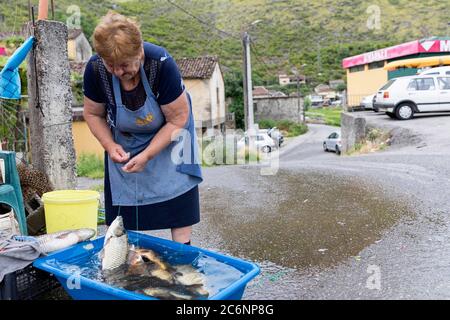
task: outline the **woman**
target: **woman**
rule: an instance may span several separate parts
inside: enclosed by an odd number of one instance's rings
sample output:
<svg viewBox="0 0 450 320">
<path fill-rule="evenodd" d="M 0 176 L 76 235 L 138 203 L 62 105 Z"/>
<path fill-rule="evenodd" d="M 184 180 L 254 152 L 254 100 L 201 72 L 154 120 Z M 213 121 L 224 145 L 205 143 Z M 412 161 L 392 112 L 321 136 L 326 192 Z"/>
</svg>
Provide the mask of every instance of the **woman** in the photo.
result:
<svg viewBox="0 0 450 320">
<path fill-rule="evenodd" d="M 105 150 L 105 204 L 106 222 L 108 226 L 119 215 L 123 216 L 125 228 L 139 230 L 151 230 L 171 228 L 173 241 L 190 244 L 192 225 L 198 223 L 200 218 L 199 205 L 198 184 L 202 181 L 201 170 L 197 160 L 197 149 L 195 131 L 190 99 L 184 88 L 180 73 L 173 58 L 163 48 L 143 41 L 139 27 L 136 22 L 117 13 L 109 12 L 96 27 L 93 36 L 93 42 L 96 53 L 87 64 L 84 76 L 84 117 L 91 131 Z"/>
</svg>

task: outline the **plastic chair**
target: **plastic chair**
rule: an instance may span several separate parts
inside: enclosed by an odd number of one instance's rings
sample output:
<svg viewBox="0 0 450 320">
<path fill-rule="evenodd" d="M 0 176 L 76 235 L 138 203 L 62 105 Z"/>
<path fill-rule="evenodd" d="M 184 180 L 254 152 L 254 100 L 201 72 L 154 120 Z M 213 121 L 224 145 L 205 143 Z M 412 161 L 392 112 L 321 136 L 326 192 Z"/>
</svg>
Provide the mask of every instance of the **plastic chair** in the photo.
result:
<svg viewBox="0 0 450 320">
<path fill-rule="evenodd" d="M 11 207 L 16 215 L 19 224 L 19 228 L 22 235 L 28 235 L 27 229 L 27 225 L 23 201 L 22 190 L 21 191 L 20 181 L 16 166 L 15 152 L 9 151 L 0 151 L 0 159 L 4 159 L 5 175 L 5 179 L 4 184 L 0 184 L 0 203 L 4 203 Z"/>
</svg>

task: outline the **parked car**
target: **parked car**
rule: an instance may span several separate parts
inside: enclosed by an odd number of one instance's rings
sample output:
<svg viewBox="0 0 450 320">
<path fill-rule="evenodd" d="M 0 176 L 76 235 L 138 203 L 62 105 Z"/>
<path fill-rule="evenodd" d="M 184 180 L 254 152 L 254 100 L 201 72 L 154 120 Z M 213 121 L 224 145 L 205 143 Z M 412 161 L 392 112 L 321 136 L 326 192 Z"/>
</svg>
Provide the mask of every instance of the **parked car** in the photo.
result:
<svg viewBox="0 0 450 320">
<path fill-rule="evenodd" d="M 277 147 L 276 143 L 275 142 L 267 133 L 263 132 L 258 132 L 257 136 L 256 134 L 255 144 L 258 149 L 265 153 L 269 153 L 270 152 Z M 247 134 L 239 140 L 237 144 L 238 149 L 244 148 L 249 146 L 249 138 Z"/>
<path fill-rule="evenodd" d="M 441 67 L 424 71 L 418 75 L 391 79 L 378 91 L 374 103 L 374 107 L 377 107 L 381 112 L 385 112 L 389 117 L 401 120 L 407 120 L 413 118 L 415 113 L 432 112 L 450 112 L 450 70 L 445 67 Z"/>
<path fill-rule="evenodd" d="M 450 66 L 444 66 L 442 67 L 428 68 L 420 72 L 419 75 L 435 75 L 450 76 Z"/>
<path fill-rule="evenodd" d="M 323 106 L 324 103 L 324 99 L 319 95 L 312 95 L 310 96 L 311 106 L 315 107 L 322 106 Z"/>
<path fill-rule="evenodd" d="M 360 104 L 360 107 L 364 110 L 373 110 L 373 101 L 376 95 L 377 94 L 372 94 L 363 98 Z"/>
<path fill-rule="evenodd" d="M 340 100 L 335 100 L 331 102 L 331 105 L 334 106 L 342 106 L 342 101 Z"/>
<path fill-rule="evenodd" d="M 341 133 L 339 132 L 333 132 L 324 140 L 323 144 L 323 148 L 325 152 L 330 151 L 334 151 L 338 155 L 342 154 L 341 153 L 342 148 L 341 139 Z"/>
<path fill-rule="evenodd" d="M 277 127 L 273 127 L 267 131 L 267 134 L 274 140 L 278 147 L 282 146 L 281 145 L 284 141 L 284 137 L 283 135 Z"/>
</svg>

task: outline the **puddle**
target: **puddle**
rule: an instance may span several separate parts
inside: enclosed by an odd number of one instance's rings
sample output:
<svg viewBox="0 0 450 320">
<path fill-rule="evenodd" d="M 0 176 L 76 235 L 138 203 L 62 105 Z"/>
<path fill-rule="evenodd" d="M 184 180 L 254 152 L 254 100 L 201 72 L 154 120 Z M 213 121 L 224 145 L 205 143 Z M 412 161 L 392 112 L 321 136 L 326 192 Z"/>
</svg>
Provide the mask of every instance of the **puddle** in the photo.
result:
<svg viewBox="0 0 450 320">
<path fill-rule="evenodd" d="M 231 177 L 223 178 L 231 183 L 222 180 L 221 184 L 230 187 L 210 187 L 202 190 L 202 222 L 211 234 L 217 233 L 225 249 L 233 255 L 245 257 L 255 261 L 269 261 L 284 267 L 300 269 L 315 267 L 330 267 L 358 254 L 363 249 L 381 238 L 383 233 L 403 217 L 413 215 L 408 207 L 393 198 L 387 198 L 378 186 L 366 182 L 359 178 L 344 176 L 334 176 L 315 172 L 295 173 L 281 169 L 277 175 L 264 177 L 251 170 L 242 170 L 237 182 Z"/>
</svg>

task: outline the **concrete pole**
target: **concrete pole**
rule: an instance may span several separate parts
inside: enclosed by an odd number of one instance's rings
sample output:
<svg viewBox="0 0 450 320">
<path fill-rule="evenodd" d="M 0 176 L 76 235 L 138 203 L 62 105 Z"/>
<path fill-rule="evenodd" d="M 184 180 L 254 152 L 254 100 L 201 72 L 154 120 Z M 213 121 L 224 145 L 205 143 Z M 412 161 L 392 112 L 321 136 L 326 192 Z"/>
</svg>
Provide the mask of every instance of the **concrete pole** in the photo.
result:
<svg viewBox="0 0 450 320">
<path fill-rule="evenodd" d="M 248 84 L 247 79 L 247 55 L 246 36 L 246 32 L 243 37 L 243 85 L 244 105 L 244 130 L 247 131 L 248 129 L 248 111 L 247 84 Z"/>
<path fill-rule="evenodd" d="M 38 20 L 35 25 L 34 32 L 36 44 L 35 48 L 28 57 L 27 75 L 28 83 L 32 164 L 36 168 L 46 173 L 55 189 L 74 189 L 76 185 L 76 159 L 72 133 L 72 95 L 70 83 L 70 70 L 67 49 L 68 30 L 65 24 L 59 22 L 43 20 Z M 28 23 L 28 34 L 33 36 L 33 25 Z"/>
<path fill-rule="evenodd" d="M 251 63 L 250 50 L 250 37 L 247 32 L 244 35 L 244 41 L 246 57 L 246 73 L 247 87 L 247 91 L 248 119 L 248 130 L 253 132 L 254 128 L 254 117 L 253 106 L 252 83 Z"/>
</svg>

